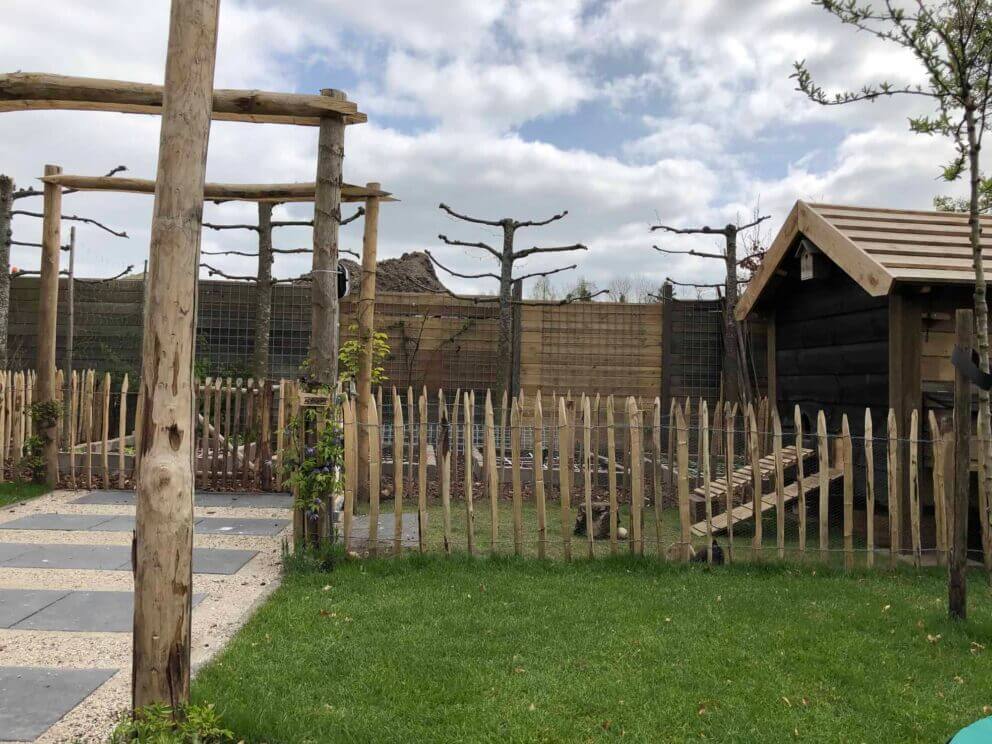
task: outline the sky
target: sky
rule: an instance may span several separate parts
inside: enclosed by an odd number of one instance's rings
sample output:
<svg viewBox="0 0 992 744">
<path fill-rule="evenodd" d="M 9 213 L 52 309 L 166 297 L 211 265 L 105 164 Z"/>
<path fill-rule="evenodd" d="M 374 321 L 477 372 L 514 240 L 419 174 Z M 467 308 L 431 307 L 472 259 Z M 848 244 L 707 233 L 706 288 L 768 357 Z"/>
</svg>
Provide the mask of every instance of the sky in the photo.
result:
<svg viewBox="0 0 992 744">
<path fill-rule="evenodd" d="M 721 280 L 720 261 L 655 252 L 652 247 L 709 250 L 713 237 L 666 236 L 648 229 L 659 221 L 679 226 L 722 225 L 760 213 L 771 215 L 764 237 L 772 238 L 797 199 L 882 207 L 930 208 L 934 194 L 961 192 L 937 179 L 951 151 L 947 143 L 908 132 L 907 118 L 927 111 L 927 101 L 913 96 L 842 107 L 820 107 L 794 90 L 793 61 L 804 58 L 818 82 L 830 91 L 885 79 L 898 83 L 922 82 L 921 69 L 907 52 L 851 30 L 805 0 L 695 0 L 690 3 L 631 0 L 222 0 L 215 86 L 313 93 L 327 87 L 345 90 L 369 121 L 346 129 L 345 181 L 353 183 L 379 182 L 401 200 L 381 207 L 379 258 L 427 248 L 444 264 L 461 273 L 497 272 L 494 259 L 482 250 L 443 245 L 437 234 L 471 242 L 500 242 L 498 229 L 455 221 L 437 208 L 441 201 L 460 212 L 488 219 L 542 219 L 567 209 L 567 218 L 517 233 L 517 248 L 583 243 L 588 251 L 534 256 L 519 264 L 521 274 L 577 263 L 578 268 L 552 277 L 561 289 L 583 278 L 602 288 L 617 278 L 655 289 L 665 279 L 703 283 Z M 5 0 L 4 24 L 0 24 L 0 69 L 163 82 L 169 7 L 167 0 L 80 2 L 73 0 Z M 9 112 L 0 116 L 0 171 L 14 177 L 18 187 L 34 186 L 46 163 L 59 164 L 67 174 L 99 175 L 122 163 L 133 177 L 155 178 L 159 133 L 158 117 L 90 112 Z M 316 128 L 215 122 L 210 135 L 207 179 L 216 182 L 313 181 L 315 170 Z M 100 220 L 130 235 L 122 240 L 85 225 L 77 227 L 77 276 L 109 276 L 134 263 L 139 272 L 148 253 L 152 198 L 141 195 L 80 193 L 65 197 L 62 211 Z M 204 231 L 202 250 L 255 250 L 256 236 L 246 231 Z M 206 221 L 240 223 L 257 219 L 254 204 L 207 205 Z M 280 255 L 273 270 L 277 277 L 296 277 L 310 268 L 307 255 Z M 232 274 L 254 274 L 254 258 L 206 255 L 204 259 Z M 308 228 L 280 228 L 273 239 L 279 249 L 311 246 Z M 439 274 L 457 292 L 496 293 L 495 281 L 458 279 Z M 40 219 L 18 216 L 13 239 L 30 242 L 40 240 Z M 11 264 L 23 269 L 37 269 L 39 249 L 14 247 Z M 361 249 L 361 220 L 342 228 L 341 248 Z M 278 206 L 275 219 L 310 219 L 313 205 Z M 41 210 L 40 198 L 19 200 L 16 208 Z"/>
</svg>

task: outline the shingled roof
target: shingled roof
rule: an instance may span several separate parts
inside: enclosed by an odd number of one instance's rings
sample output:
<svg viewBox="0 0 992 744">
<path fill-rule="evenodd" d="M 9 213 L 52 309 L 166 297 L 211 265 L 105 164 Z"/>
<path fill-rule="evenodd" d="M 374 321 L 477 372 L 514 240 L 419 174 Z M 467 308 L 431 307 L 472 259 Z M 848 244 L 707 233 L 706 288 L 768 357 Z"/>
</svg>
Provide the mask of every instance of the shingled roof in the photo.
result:
<svg viewBox="0 0 992 744">
<path fill-rule="evenodd" d="M 805 236 L 872 296 L 883 296 L 890 293 L 895 283 L 945 283 L 966 284 L 974 282 L 967 213 L 902 210 L 807 203 L 799 200 L 790 213 L 740 300 L 735 313 L 738 319 L 744 319 L 751 313 L 762 294 L 771 284 L 779 266 L 800 236 Z M 992 262 L 992 217 L 983 217 L 983 258 Z"/>
</svg>

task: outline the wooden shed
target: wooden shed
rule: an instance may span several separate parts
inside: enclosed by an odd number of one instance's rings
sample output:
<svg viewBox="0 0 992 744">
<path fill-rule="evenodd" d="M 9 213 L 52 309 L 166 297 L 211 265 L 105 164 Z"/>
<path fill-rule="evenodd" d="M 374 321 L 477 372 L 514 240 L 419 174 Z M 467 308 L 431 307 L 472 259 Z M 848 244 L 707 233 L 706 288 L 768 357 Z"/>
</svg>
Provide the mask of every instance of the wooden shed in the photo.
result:
<svg viewBox="0 0 992 744">
<path fill-rule="evenodd" d="M 952 403 L 953 369 L 950 362 L 955 308 L 973 307 L 974 278 L 967 214 L 796 202 L 737 306 L 737 319 L 763 319 L 768 329 L 768 396 L 776 402 L 784 421 L 791 421 L 793 408 L 798 403 L 808 426 L 815 425 L 816 410 L 825 410 L 829 430 L 837 432 L 845 412 L 856 435 L 862 433 L 865 407 L 871 407 L 876 430 L 882 432 L 889 407 L 896 412 L 900 437 L 908 435 L 912 409 L 920 409 L 921 437 L 928 437 L 925 425 L 929 409 L 948 422 Z M 983 218 L 985 260 L 992 263 L 992 218 Z"/>
</svg>

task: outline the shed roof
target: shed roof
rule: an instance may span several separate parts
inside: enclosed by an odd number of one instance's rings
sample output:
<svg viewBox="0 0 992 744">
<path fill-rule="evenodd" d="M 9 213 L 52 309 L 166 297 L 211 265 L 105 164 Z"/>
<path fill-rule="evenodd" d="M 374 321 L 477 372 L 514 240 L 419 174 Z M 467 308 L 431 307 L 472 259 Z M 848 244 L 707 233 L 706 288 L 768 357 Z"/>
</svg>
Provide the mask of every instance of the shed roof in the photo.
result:
<svg viewBox="0 0 992 744">
<path fill-rule="evenodd" d="M 770 287 L 780 265 L 800 234 L 807 238 L 872 296 L 883 296 L 890 293 L 895 283 L 940 283 L 967 284 L 975 282 L 967 213 L 903 210 L 809 203 L 799 200 L 794 206 L 740 300 L 735 314 L 739 320 L 750 314 L 763 293 Z M 992 217 L 983 217 L 983 259 L 992 262 Z"/>
</svg>

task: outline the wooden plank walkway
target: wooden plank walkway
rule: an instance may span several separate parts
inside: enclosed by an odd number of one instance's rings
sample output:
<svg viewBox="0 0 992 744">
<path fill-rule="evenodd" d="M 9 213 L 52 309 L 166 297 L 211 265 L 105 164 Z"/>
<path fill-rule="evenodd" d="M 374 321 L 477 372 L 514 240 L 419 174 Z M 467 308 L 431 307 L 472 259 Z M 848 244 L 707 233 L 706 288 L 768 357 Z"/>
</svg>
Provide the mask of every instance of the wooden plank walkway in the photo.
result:
<svg viewBox="0 0 992 744">
<path fill-rule="evenodd" d="M 733 509 L 731 518 L 734 525 L 752 519 L 753 515 L 752 502 L 737 506 Z M 712 522 L 713 534 L 719 534 L 727 530 L 728 515 L 725 511 L 713 517 Z M 805 477 L 802 484 L 803 493 L 809 494 L 817 491 L 819 487 L 819 474 L 815 473 Z M 799 482 L 793 482 L 784 488 L 784 503 L 788 504 L 798 499 L 799 495 Z M 762 495 L 761 504 L 762 514 L 776 507 L 776 496 L 775 492 Z M 706 520 L 693 524 L 691 530 L 693 535 L 699 537 L 706 537 Z M 828 471 L 828 477 L 831 484 L 843 476 L 843 470 L 839 468 L 833 468 Z M 762 460 L 762 470 L 764 473 L 764 464 Z"/>
<path fill-rule="evenodd" d="M 748 464 L 734 471 L 732 479 L 735 500 L 739 497 L 744 489 L 752 485 L 752 466 Z M 721 475 L 710 480 L 710 494 L 712 499 L 719 504 L 725 503 L 726 485 L 726 477 Z M 759 460 L 762 480 L 767 480 L 774 474 L 775 470 L 774 454 L 770 453 Z M 793 444 L 781 450 L 782 464 L 783 470 L 795 466 L 797 461 L 796 448 Z M 691 496 L 695 508 L 703 509 L 705 505 L 705 488 L 701 486 L 694 490 Z M 804 448 L 802 452 L 804 460 L 814 455 L 813 449 Z"/>
</svg>

